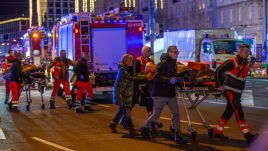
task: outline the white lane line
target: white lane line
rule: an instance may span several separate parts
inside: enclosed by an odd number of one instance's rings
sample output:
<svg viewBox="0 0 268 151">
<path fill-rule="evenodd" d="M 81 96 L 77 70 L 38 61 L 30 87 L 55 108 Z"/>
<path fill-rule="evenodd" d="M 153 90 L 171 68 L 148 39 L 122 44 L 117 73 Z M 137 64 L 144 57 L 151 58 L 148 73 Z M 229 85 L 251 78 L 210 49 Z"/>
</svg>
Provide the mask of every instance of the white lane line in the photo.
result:
<svg viewBox="0 0 268 151">
<path fill-rule="evenodd" d="M 268 111 L 268 107 L 254 106 L 247 106 L 247 107 L 261 109 L 267 109 Z M 225 104 L 227 103 L 222 102 L 208 101 L 206 101 L 206 103 L 219 104 Z"/>
<path fill-rule="evenodd" d="M 74 151 L 74 150 L 64 147 L 54 143 L 41 139 L 37 137 L 30 137 L 33 139 L 40 142 L 54 147 L 65 151 Z"/>
<path fill-rule="evenodd" d="M 109 108 L 111 106 L 100 104 L 98 104 L 98 106 L 106 108 Z"/>
<path fill-rule="evenodd" d="M 5 140 L 6 138 L 4 133 L 2 129 L 0 129 L 0 140 Z"/>
<path fill-rule="evenodd" d="M 203 124 L 202 123 L 194 122 L 190 122 L 193 124 L 203 126 Z M 161 117 L 160 118 L 160 119 L 167 120 L 171 121 L 171 118 Z M 182 120 L 179 121 L 182 123 L 188 123 L 188 121 Z M 211 127 L 216 127 L 216 125 L 212 125 L 210 124 Z M 231 127 L 226 127 L 228 126 L 224 127 L 224 128 L 228 128 L 227 129 Z"/>
</svg>

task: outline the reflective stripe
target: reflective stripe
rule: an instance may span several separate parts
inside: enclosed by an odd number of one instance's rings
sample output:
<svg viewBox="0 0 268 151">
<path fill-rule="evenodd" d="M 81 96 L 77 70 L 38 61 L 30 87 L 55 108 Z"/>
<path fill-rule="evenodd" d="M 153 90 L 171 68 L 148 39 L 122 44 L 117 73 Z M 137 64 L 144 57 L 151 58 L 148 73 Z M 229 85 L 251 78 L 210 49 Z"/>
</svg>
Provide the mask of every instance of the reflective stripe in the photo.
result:
<svg viewBox="0 0 268 151">
<path fill-rule="evenodd" d="M 231 77 L 241 81 L 245 81 L 247 79 L 245 78 L 237 77 L 237 76 L 228 71 L 226 71 L 225 74 L 231 76 Z"/>
<path fill-rule="evenodd" d="M 218 125 L 216 127 L 217 130 L 222 131 L 223 131 L 224 128 Z"/>
<path fill-rule="evenodd" d="M 243 93 L 243 90 L 236 89 L 228 86 L 226 85 L 224 85 L 224 88 L 228 90 L 230 90 L 234 92 L 241 93 Z"/>
<path fill-rule="evenodd" d="M 236 68 L 240 67 L 239 66 L 236 60 L 237 57 L 236 57 L 232 59 Z"/>
<path fill-rule="evenodd" d="M 60 66 L 54 66 L 54 68 L 58 69 L 62 69 L 61 68 Z"/>
<path fill-rule="evenodd" d="M 241 130 L 243 134 L 245 134 L 249 132 L 249 129 L 245 129 Z"/>
</svg>

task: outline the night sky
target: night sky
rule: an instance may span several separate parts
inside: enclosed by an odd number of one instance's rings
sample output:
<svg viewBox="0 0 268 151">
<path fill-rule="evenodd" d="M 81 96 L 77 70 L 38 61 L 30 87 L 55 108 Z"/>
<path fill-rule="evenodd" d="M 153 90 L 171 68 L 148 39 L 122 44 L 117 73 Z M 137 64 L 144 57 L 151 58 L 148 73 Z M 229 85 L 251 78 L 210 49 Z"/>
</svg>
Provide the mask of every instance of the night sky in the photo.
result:
<svg viewBox="0 0 268 151">
<path fill-rule="evenodd" d="M 28 17 L 29 11 L 29 0 L 0 0 L 0 21 L 14 18 L 19 17 L 21 17 L 23 13 L 25 17 Z"/>
</svg>

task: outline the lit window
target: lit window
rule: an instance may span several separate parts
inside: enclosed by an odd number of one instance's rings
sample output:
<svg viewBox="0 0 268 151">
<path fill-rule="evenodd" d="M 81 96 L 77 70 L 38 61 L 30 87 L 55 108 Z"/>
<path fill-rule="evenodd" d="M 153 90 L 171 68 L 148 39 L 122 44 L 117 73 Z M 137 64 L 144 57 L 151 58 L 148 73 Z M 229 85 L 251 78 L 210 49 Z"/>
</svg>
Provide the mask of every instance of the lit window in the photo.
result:
<svg viewBox="0 0 268 151">
<path fill-rule="evenodd" d="M 229 15 L 230 19 L 231 24 L 233 21 L 233 9 L 230 9 L 230 17 Z"/>
<path fill-rule="evenodd" d="M 239 7 L 238 12 L 238 20 L 241 21 L 242 19 L 242 7 Z"/>
<path fill-rule="evenodd" d="M 249 16 L 248 16 L 250 20 L 251 20 L 253 16 L 252 5 L 250 5 L 249 8 Z"/>
<path fill-rule="evenodd" d="M 224 11 L 221 11 L 221 24 L 223 24 L 224 20 Z"/>
</svg>

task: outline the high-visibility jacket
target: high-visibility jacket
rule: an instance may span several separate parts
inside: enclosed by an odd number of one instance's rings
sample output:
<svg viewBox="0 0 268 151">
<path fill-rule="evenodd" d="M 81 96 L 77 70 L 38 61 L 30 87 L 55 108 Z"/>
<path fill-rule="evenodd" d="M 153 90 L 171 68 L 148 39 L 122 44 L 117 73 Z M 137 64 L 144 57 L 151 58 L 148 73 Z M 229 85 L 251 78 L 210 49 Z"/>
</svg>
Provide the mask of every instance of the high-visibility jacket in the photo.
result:
<svg viewBox="0 0 268 151">
<path fill-rule="evenodd" d="M 137 58 L 135 59 L 139 61 L 141 65 L 140 68 L 140 72 L 144 72 L 145 71 L 145 67 L 148 62 L 153 62 L 153 60 L 151 59 L 146 59 L 142 56 L 140 56 Z"/>
<path fill-rule="evenodd" d="M 244 64 L 239 64 L 238 62 L 238 58 L 237 56 L 231 59 L 231 60 L 233 64 L 234 68 L 231 70 L 225 72 L 225 76 L 224 87 L 226 90 L 230 90 L 234 92 L 241 93 L 242 93 L 245 87 L 245 84 L 246 78 L 248 74 L 250 67 L 249 63 L 247 62 Z"/>
<path fill-rule="evenodd" d="M 5 60 L 5 61 L 2 66 L 2 71 L 4 79 L 5 78 L 7 78 L 7 75 L 12 65 L 12 61 L 13 62 L 15 58 L 10 56 L 8 56 Z"/>
<path fill-rule="evenodd" d="M 70 65 L 73 65 L 73 61 L 70 61 L 72 60 L 65 58 L 67 59 L 63 60 L 59 57 L 58 57 L 54 59 L 51 63 L 48 68 L 51 68 L 53 65 L 54 67 L 53 77 L 56 79 L 69 79 L 69 71 L 68 73 Z"/>
</svg>

